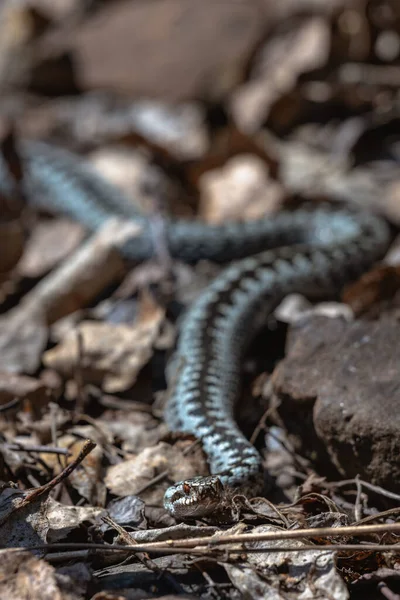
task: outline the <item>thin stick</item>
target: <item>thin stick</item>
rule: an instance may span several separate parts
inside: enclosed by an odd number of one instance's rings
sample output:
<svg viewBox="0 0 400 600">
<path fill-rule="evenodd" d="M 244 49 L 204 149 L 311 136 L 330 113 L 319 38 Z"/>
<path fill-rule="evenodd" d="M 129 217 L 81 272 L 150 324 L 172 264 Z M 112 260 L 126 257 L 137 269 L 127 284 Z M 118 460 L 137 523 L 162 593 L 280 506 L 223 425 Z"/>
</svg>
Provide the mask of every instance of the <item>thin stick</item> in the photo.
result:
<svg viewBox="0 0 400 600">
<path fill-rule="evenodd" d="M 35 551 L 39 550 L 46 551 L 56 550 L 69 552 L 73 550 L 86 550 L 107 552 L 138 553 L 147 552 L 161 554 L 190 554 L 209 557 L 214 552 L 222 549 L 215 547 L 211 549 L 209 546 L 196 548 L 188 547 L 173 548 L 168 542 L 174 541 L 170 539 L 164 547 L 165 542 L 150 543 L 130 546 L 126 545 L 114 545 L 83 543 L 62 543 L 46 544 L 15 548 L 7 548 L 0 551 L 0 557 L 2 552 L 13 552 L 17 553 L 27 551 Z M 309 544 L 301 546 L 267 546 L 261 547 L 224 549 L 224 553 L 230 552 L 236 555 L 245 553 L 252 554 L 258 553 L 303 552 L 316 551 L 321 552 L 343 552 L 347 551 L 366 552 L 386 552 L 391 551 L 400 552 L 400 544 L 342 544 L 323 546 Z"/>
<path fill-rule="evenodd" d="M 67 448 L 55 447 L 44 446 L 38 445 L 27 445 L 15 443 L 6 443 L 2 446 L 9 450 L 18 451 L 38 453 L 49 454 L 57 454 L 69 456 L 70 452 Z"/>
</svg>

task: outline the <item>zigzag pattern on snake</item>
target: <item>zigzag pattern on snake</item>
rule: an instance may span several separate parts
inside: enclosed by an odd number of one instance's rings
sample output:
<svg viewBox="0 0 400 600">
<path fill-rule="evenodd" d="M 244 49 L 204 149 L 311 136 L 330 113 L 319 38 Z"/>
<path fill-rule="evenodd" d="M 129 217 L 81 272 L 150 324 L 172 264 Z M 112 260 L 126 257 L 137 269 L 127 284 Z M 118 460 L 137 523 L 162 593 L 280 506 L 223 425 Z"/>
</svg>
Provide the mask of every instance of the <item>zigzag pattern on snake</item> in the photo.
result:
<svg viewBox="0 0 400 600">
<path fill-rule="evenodd" d="M 288 293 L 299 292 L 308 296 L 335 295 L 345 283 L 354 280 L 382 256 L 388 246 L 389 232 L 384 220 L 368 212 L 323 206 L 312 210 L 305 208 L 292 212 L 283 211 L 274 217 L 251 222 L 214 226 L 188 221 L 169 221 L 165 229 L 170 255 L 191 262 L 204 258 L 221 262 L 236 260 L 211 283 L 188 310 L 182 322 L 177 349 L 169 367 L 170 392 L 165 415 L 171 430 L 190 432 L 200 439 L 208 458 L 212 476 L 180 482 L 170 487 L 165 494 L 165 508 L 180 519 L 210 516 L 223 507 L 227 491 L 253 496 L 263 490 L 263 473 L 261 456 L 242 434 L 234 419 L 233 409 L 240 385 L 240 366 L 246 347 L 260 322 Z M 111 217 L 118 216 L 141 221 L 142 233 L 127 242 L 122 251 L 127 258 L 138 261 L 151 257 L 155 251 L 152 231 L 148 223 L 119 191 L 81 163 L 74 155 L 41 142 L 24 142 L 19 145 L 24 167 L 24 193 L 30 201 L 73 217 L 91 230 L 95 230 Z M 0 158 L 0 193 L 12 194 L 14 184 Z M 285 246 L 275 250 L 269 249 L 276 246 Z"/>
</svg>

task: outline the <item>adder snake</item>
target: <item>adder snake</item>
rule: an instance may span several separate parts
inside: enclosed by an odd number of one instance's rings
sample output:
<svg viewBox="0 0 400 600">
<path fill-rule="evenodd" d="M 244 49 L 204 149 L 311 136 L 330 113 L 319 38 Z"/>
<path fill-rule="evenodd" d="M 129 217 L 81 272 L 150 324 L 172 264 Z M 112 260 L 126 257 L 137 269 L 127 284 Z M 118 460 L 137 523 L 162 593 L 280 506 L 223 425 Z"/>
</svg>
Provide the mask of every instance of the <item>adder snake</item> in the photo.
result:
<svg viewBox="0 0 400 600">
<path fill-rule="evenodd" d="M 334 294 L 347 282 L 353 280 L 384 254 L 390 234 L 384 221 L 368 212 L 326 207 L 305 208 L 292 212 L 282 212 L 271 218 L 250 222 L 212 226 L 193 221 L 168 221 L 165 234 L 171 256 L 190 262 L 204 258 L 221 262 L 236 260 L 211 283 L 188 310 L 182 322 L 177 349 L 169 369 L 171 388 L 166 410 L 166 420 L 172 430 L 191 432 L 200 439 L 208 458 L 212 476 L 196 478 L 173 485 L 166 491 L 164 505 L 173 515 L 181 519 L 209 516 L 220 509 L 228 490 L 253 496 L 263 490 L 263 474 L 261 456 L 240 431 L 234 419 L 233 408 L 240 384 L 240 364 L 246 347 L 262 317 L 272 311 L 284 296 L 291 292 L 300 292 L 309 296 Z M 152 230 L 147 220 L 136 211 L 119 191 L 85 166 L 72 154 L 40 142 L 21 142 L 19 147 L 24 167 L 23 189 L 28 200 L 71 216 L 91 230 L 96 230 L 113 215 L 141 221 L 142 233 L 128 241 L 122 250 L 126 258 L 138 261 L 151 257 L 155 251 Z M 12 194 L 14 185 L 4 163 L 0 160 L 0 193 Z M 278 246 L 277 250 L 267 249 Z"/>
</svg>

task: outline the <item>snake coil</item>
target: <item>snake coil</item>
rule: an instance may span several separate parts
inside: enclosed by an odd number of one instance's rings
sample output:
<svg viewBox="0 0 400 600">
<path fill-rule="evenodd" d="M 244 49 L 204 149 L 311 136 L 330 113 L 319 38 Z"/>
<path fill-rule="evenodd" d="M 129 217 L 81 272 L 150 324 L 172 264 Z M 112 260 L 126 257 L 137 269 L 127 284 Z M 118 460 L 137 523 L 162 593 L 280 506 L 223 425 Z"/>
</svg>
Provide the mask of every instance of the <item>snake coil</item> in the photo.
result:
<svg viewBox="0 0 400 600">
<path fill-rule="evenodd" d="M 212 475 L 179 482 L 166 490 L 164 504 L 170 513 L 180 519 L 207 517 L 225 509 L 227 492 L 253 495 L 262 491 L 263 473 L 261 457 L 240 431 L 234 419 L 233 409 L 240 385 L 240 367 L 244 352 L 261 319 L 273 310 L 285 295 L 296 291 L 311 297 L 333 295 L 346 283 L 355 279 L 385 252 L 389 238 L 388 228 L 383 220 L 368 212 L 323 206 L 315 209 L 305 208 L 292 212 L 283 211 L 271 218 L 250 222 L 213 226 L 187 221 L 169 221 L 166 227 L 166 237 L 171 255 L 190 262 L 204 258 L 221 262 L 235 260 L 203 292 L 188 310 L 181 326 L 177 350 L 169 370 L 171 388 L 165 415 L 171 430 L 189 432 L 199 438 L 207 455 Z M 151 257 L 155 252 L 151 227 L 122 194 L 68 152 L 40 142 L 20 142 L 20 150 L 24 167 L 24 193 L 30 201 L 71 216 L 93 231 L 97 229 L 113 215 L 140 221 L 143 233 L 127 241 L 122 251 L 127 258 L 138 261 Z M 14 185 L 4 162 L 0 158 L 0 193 L 11 194 Z"/>
</svg>

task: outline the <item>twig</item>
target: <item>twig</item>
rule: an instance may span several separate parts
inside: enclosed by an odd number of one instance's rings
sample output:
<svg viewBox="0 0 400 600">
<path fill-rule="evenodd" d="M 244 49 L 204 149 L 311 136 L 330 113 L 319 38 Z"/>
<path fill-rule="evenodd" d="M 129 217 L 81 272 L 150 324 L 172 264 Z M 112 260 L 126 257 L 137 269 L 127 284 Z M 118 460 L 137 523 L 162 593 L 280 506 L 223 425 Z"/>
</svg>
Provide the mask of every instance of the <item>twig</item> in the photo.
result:
<svg viewBox="0 0 400 600">
<path fill-rule="evenodd" d="M 363 480 L 359 479 L 359 483 L 364 487 L 385 497 L 400 501 L 400 495 L 385 489 L 379 486 L 377 486 Z M 354 485 L 357 481 L 354 479 L 348 479 L 350 480 L 345 480 L 337 482 L 329 483 L 324 484 L 330 487 L 342 487 L 348 485 Z"/>
<path fill-rule="evenodd" d="M 77 354 L 75 367 L 74 372 L 74 378 L 76 385 L 76 403 L 75 412 L 79 414 L 84 413 L 84 409 L 87 402 L 87 396 L 84 384 L 83 370 L 82 367 L 85 357 L 85 353 L 84 342 L 82 333 L 79 330 L 77 333 Z"/>
<path fill-rule="evenodd" d="M 4 443 L 3 447 L 9 450 L 16 451 L 31 452 L 35 453 L 52 454 L 57 454 L 69 456 L 70 452 L 67 448 L 55 447 L 44 446 L 38 445 L 27 445 L 15 443 Z"/>
<path fill-rule="evenodd" d="M 146 552 L 160 554 L 189 554 L 210 557 L 213 551 L 222 550 L 215 545 L 211 550 L 209 546 L 201 546 L 197 548 L 189 547 L 172 547 L 170 543 L 177 540 L 169 540 L 165 542 L 155 542 L 137 545 L 112 545 L 89 543 L 62 543 L 46 544 L 14 548 L 0 549 L 0 557 L 2 552 L 13 552 L 62 550 L 68 551 L 77 550 L 90 550 L 92 551 L 132 553 Z M 237 548 L 224 548 L 224 552 L 230 552 L 234 554 L 253 553 L 306 552 L 312 551 L 327 552 L 346 552 L 350 551 L 365 552 L 387 552 L 391 551 L 400 552 L 400 544 L 342 544 L 318 546 L 313 544 L 299 546 L 273 546 Z M 259 536 L 253 536 L 254 540 Z"/>
<path fill-rule="evenodd" d="M 365 517 L 356 523 L 358 525 L 365 524 L 370 522 L 375 521 L 378 519 L 390 517 L 394 516 L 398 516 L 400 513 L 400 508 L 396 507 L 379 513 L 375 513 L 366 517 Z"/>
<path fill-rule="evenodd" d="M 15 398 L 10 401 L 0 406 L 0 413 L 3 412 L 5 412 L 19 405 L 21 401 L 21 398 Z"/>
<path fill-rule="evenodd" d="M 51 553 L 46 555 L 46 562 L 53 563 L 69 561 L 87 561 L 89 554 L 89 550 L 85 549 L 86 550 L 77 550 L 69 552 L 59 552 Z"/>
<path fill-rule="evenodd" d="M 57 411 L 59 408 L 55 402 L 50 402 L 50 427 L 52 443 L 54 447 L 58 447 L 57 423 Z M 59 467 L 62 470 L 64 467 L 63 461 L 61 459 L 60 455 L 57 454 L 56 456 Z"/>
<path fill-rule="evenodd" d="M 288 520 L 283 513 L 279 510 L 278 506 L 277 506 L 267 499 L 263 497 L 263 503 L 264 501 L 267 506 L 269 506 L 271 510 L 277 514 L 280 519 L 284 524 L 288 529 L 289 527 L 289 522 Z M 249 501 L 249 505 L 254 511 L 254 507 L 252 505 Z"/>
<path fill-rule="evenodd" d="M 361 497 L 362 491 L 362 485 L 359 477 L 358 474 L 355 478 L 355 482 L 357 487 L 357 493 L 354 508 L 355 522 L 360 521 L 362 517 Z"/>
<path fill-rule="evenodd" d="M 115 410 L 126 411 L 135 411 L 139 412 L 152 413 L 152 406 L 143 402 L 139 401 L 124 399 L 117 398 L 107 394 L 96 393 L 96 401 L 102 406 L 106 408 L 110 408 Z M 90 390 L 93 391 L 93 385 Z"/>
<path fill-rule="evenodd" d="M 205 549 L 209 551 L 233 543 L 237 552 L 238 544 L 251 543 L 263 541 L 271 541 L 311 538 L 327 538 L 346 535 L 367 535 L 378 533 L 400 532 L 400 523 L 375 525 L 311 528 L 286 531 L 272 531 L 260 534 L 243 534 L 220 536 L 207 536 L 188 539 L 172 539 L 159 542 L 152 542 L 130 547 L 133 552 L 162 552 L 175 553 L 198 551 L 200 546 L 201 554 Z M 340 545 L 320 546 L 315 545 L 303 546 L 296 549 L 312 549 L 351 550 L 386 551 L 391 550 L 400 551 L 400 544 L 338 544 Z M 111 549 L 128 550 L 128 546 L 109 546 L 98 544 L 91 544 L 54 544 L 46 546 L 34 547 L 34 549 L 52 548 L 57 549 Z M 295 550 L 293 547 L 271 546 L 270 551 L 287 551 Z M 245 552 L 266 551 L 266 547 L 257 549 L 244 547 Z"/>
<path fill-rule="evenodd" d="M 177 549 L 182 547 L 186 548 L 194 548 L 200 546 L 216 547 L 231 544 L 249 543 L 263 541 L 270 541 L 309 538 L 321 538 L 341 536 L 368 535 L 377 533 L 400 532 L 400 523 L 393 524 L 382 524 L 357 526 L 330 527 L 301 529 L 286 531 L 287 530 L 273 531 L 260 534 L 236 534 L 216 537 L 212 536 L 183 539 L 169 540 L 161 542 L 154 542 L 146 546 L 146 550 L 152 550 L 160 547 Z M 400 549 L 400 546 L 396 545 L 396 549 Z M 356 549 L 361 546 L 355 545 Z"/>
<path fill-rule="evenodd" d="M 266 422 L 269 416 L 274 409 L 275 408 L 270 406 L 266 409 L 261 417 L 258 422 L 250 438 L 250 443 L 254 445 L 254 444 L 258 437 L 261 431 L 265 431 L 266 429 Z"/>
<path fill-rule="evenodd" d="M 274 433 L 272 429 L 268 430 L 268 435 L 274 439 L 288 454 L 292 459 L 299 469 L 304 469 L 302 470 L 307 471 L 307 461 L 302 457 L 300 457 L 289 443 L 287 439 L 280 438 Z"/>
<path fill-rule="evenodd" d="M 387 600 L 400 600 L 400 595 L 392 591 L 385 582 L 382 581 L 378 583 L 377 588 L 381 593 Z"/>
</svg>

